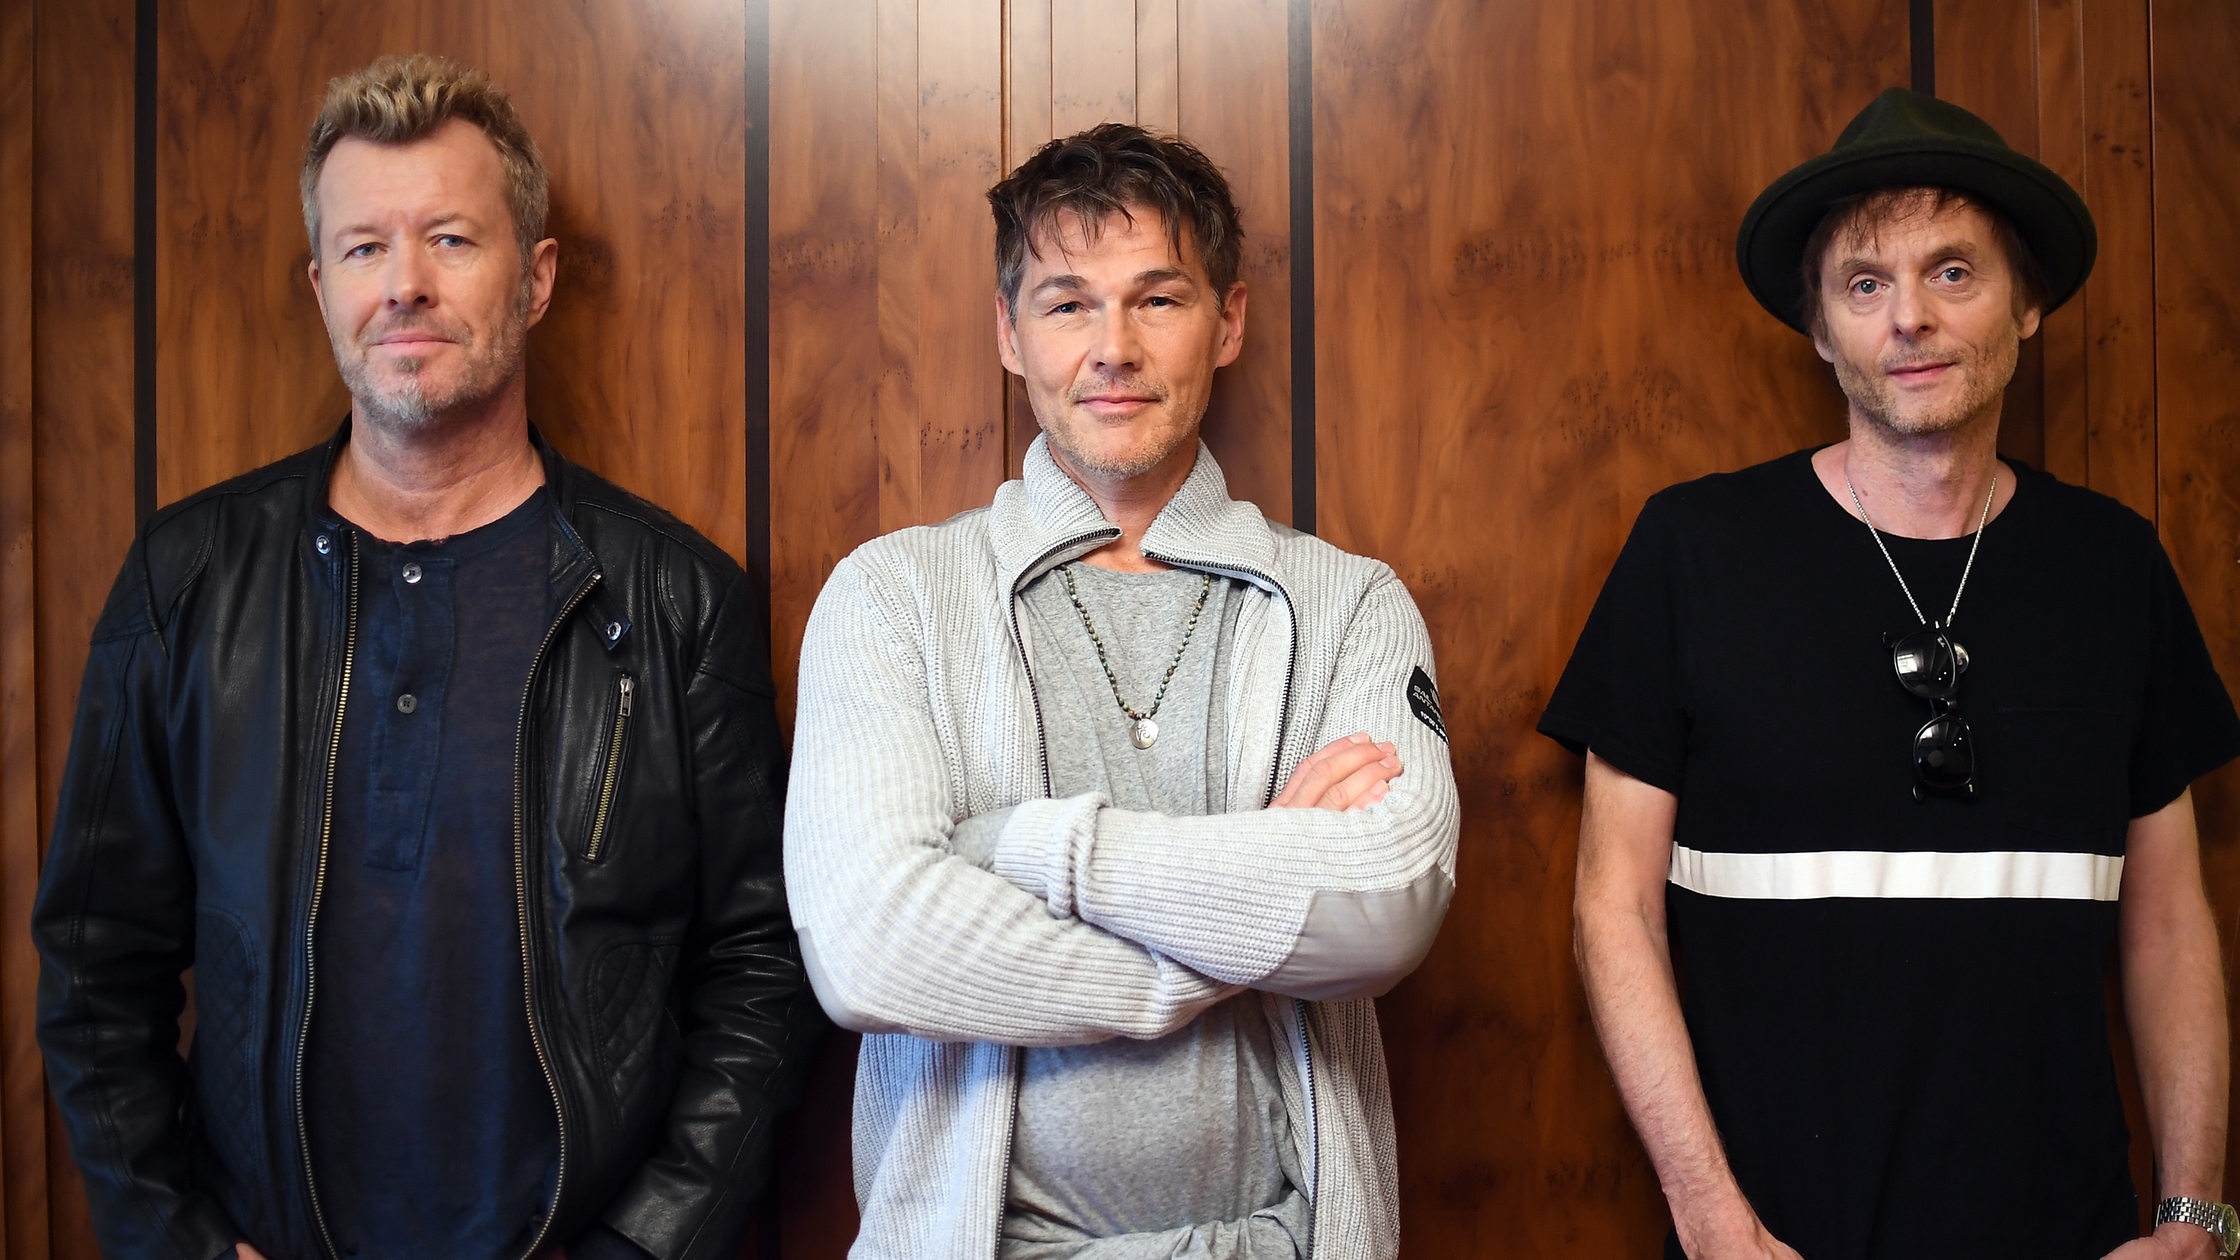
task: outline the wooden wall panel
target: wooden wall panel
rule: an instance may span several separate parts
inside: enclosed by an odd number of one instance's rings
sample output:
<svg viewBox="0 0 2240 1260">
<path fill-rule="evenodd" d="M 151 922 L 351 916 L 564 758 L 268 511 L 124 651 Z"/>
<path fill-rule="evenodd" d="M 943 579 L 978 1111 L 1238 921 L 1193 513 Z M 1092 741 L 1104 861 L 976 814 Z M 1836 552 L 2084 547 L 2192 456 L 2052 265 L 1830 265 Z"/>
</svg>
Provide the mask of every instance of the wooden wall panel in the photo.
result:
<svg viewBox="0 0 2240 1260">
<path fill-rule="evenodd" d="M 2080 0 L 2080 83 L 2083 178 L 2077 185 L 2093 212 L 2099 232 L 2099 259 L 2081 297 L 2086 328 L 2085 385 L 2088 402 L 2088 484 L 2153 519 L 2156 510 L 2154 349 L 2156 333 L 2153 144 L 2148 86 L 2151 67 L 2146 0 Z"/>
<path fill-rule="evenodd" d="M 21 1257 L 45 1254 L 47 1239 L 45 1107 L 33 1022 L 37 962 L 25 933 L 13 929 L 27 920 L 41 851 L 39 823 L 36 622 L 29 614 L 36 602 L 34 473 L 33 184 L 35 44 L 32 4 L 0 7 L 0 606 L 11 613 L 0 620 L 0 1252 Z"/>
<path fill-rule="evenodd" d="M 323 10 L 262 0 L 163 0 L 157 24 L 161 55 L 158 242 L 160 498 L 166 501 L 325 437 L 347 407 L 303 269 L 308 257 L 294 185 L 303 137 L 329 79 L 388 51 L 434 50 L 482 67 L 510 93 L 552 170 L 554 214 L 547 230 L 560 239 L 559 277 L 551 312 L 530 338 L 530 414 L 563 451 L 679 514 L 737 557 L 744 555 L 744 360 L 744 6 L 712 0 L 657 6 L 567 4 L 554 0 L 516 7 L 501 25 L 475 9 L 434 3 Z"/>
<path fill-rule="evenodd" d="M 2084 187 L 2086 133 L 2081 75 L 2084 36 L 2081 19 L 2082 0 L 2038 0 L 2035 31 L 2038 158 L 2077 188 Z M 2046 470 L 2076 485 L 2091 483 L 2091 414 L 2086 384 L 2087 344 L 2093 334 L 2087 325 L 2088 293 L 2045 318 L 2038 337 L 2042 356 L 2041 436 Z"/>
<path fill-rule="evenodd" d="M 1431 623 L 1463 800 L 1460 888 L 1426 965 L 1380 1005 L 1396 1099 L 1408 1255 L 1650 1255 L 1664 1220 L 1657 1187 L 1610 1087 L 1581 1000 L 1568 944 L 1580 763 L 1530 730 L 1642 498 L 1664 484 L 1842 435 L 1842 407 L 1810 345 L 1756 308 L 1737 278 L 1731 247 L 1743 208 L 1772 177 L 1829 144 L 1846 119 L 1907 67 L 1906 10 L 1883 2 L 1603 3 L 1578 8 L 1379 0 L 1325 0 L 1314 8 L 1319 528 L 1335 544 L 1392 562 Z"/>
<path fill-rule="evenodd" d="M 1179 50 L 1180 132 L 1224 169 L 1246 229 L 1241 275 L 1247 286 L 1246 341 L 1238 360 L 1218 374 L 1204 432 L 1235 497 L 1255 502 L 1272 520 L 1292 521 L 1292 268 L 1290 204 L 1288 19 L 1287 0 L 1181 0 L 1175 46 Z"/>
<path fill-rule="evenodd" d="M 771 410 L 773 545 L 774 644 L 782 692 L 789 698 L 803 624 L 816 593 L 840 556 L 877 534 L 987 503 L 1006 468 L 1004 375 L 993 348 L 993 228 L 982 196 L 1003 170 L 1007 129 L 1034 124 L 1006 111 L 1003 84 L 1022 70 L 1006 52 L 1000 7 L 877 0 L 845 5 L 777 2 L 772 9 Z M 855 1222 L 847 1138 L 856 1038 L 833 1034 L 820 1052 L 808 1099 L 789 1127 L 798 1147 L 781 1172 L 784 1255 L 839 1256 L 853 1236 Z"/>
<path fill-rule="evenodd" d="M 1135 122 L 1148 129 L 1163 133 L 1176 133 L 1181 128 L 1180 15 L 1181 0 L 1137 0 L 1135 51 L 1136 91 Z M 1234 66 L 1231 71 L 1241 77 L 1252 73 L 1245 66 Z"/>
<path fill-rule="evenodd" d="M 47 834 L 90 632 L 134 529 L 133 379 L 134 235 L 132 214 L 135 33 L 132 4 L 125 0 L 37 0 L 35 25 L 33 334 L 35 605 L 31 611 L 37 664 L 39 836 Z M 48 1127 L 50 1254 L 68 1260 L 91 1260 L 95 1253 L 79 1177 L 51 1109 Z M 22 934 L 28 920 L 10 919 L 7 933 Z"/>
<path fill-rule="evenodd" d="M 1066 136 L 1108 120 L 1136 119 L 1138 60 L 1136 46 L 1137 25 L 1135 6 L 1113 0 L 1050 0 L 1053 135 Z"/>
<path fill-rule="evenodd" d="M 2231 384 L 2240 377 L 2240 265 L 2230 245 L 2240 234 L 2240 87 L 2231 70 L 2240 59 L 2240 17 L 2222 0 L 2153 0 L 2154 280 L 2158 311 L 2154 341 L 2160 530 L 2228 689 L 2240 683 L 2240 407 Z M 2240 942 L 2240 768 L 2229 766 L 2196 785 L 2196 804 L 2204 842 L 2205 871 L 2229 954 Z M 2228 1130 L 2227 1187 L 2240 1166 L 2240 1125 Z"/>
</svg>

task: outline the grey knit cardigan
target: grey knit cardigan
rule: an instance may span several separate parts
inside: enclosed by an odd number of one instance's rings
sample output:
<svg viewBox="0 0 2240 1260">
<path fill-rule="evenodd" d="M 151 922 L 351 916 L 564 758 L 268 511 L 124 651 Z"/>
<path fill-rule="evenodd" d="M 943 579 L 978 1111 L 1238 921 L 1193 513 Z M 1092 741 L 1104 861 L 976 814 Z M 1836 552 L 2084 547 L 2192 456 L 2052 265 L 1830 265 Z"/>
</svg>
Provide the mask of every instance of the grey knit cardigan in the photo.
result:
<svg viewBox="0 0 2240 1260">
<path fill-rule="evenodd" d="M 853 1128 L 856 1196 L 863 1215 L 856 1260 L 993 1260 L 1004 1207 L 1021 1048 L 1164 1036 L 1240 990 L 1255 989 L 1286 1054 L 1279 1073 L 1309 1184 L 1317 1260 L 1392 1257 L 1399 1243 L 1395 1142 L 1386 1069 L 1373 1003 L 1427 953 L 1452 893 L 1459 811 L 1446 742 L 1425 684 L 1433 668 L 1426 626 L 1391 569 L 1269 522 L 1250 504 L 1233 501 L 1208 450 L 1141 540 L 1147 556 L 1236 578 L 1250 586 L 1233 639 L 1229 799 L 1264 803 L 1307 753 L 1357 730 L 1397 743 L 1404 770 L 1382 802 L 1360 810 L 1266 809 L 1196 818 L 1117 810 L 1097 794 L 1051 800 L 1033 660 L 1018 623 L 1017 592 L 1036 576 L 1119 535 L 1037 439 L 1020 480 L 1000 486 L 991 507 L 872 540 L 839 563 L 817 600 L 803 644 L 785 843 L 789 899 L 816 994 L 837 1023 L 862 1032 Z M 963 853 L 956 842 L 971 824 L 994 831 Z"/>
</svg>

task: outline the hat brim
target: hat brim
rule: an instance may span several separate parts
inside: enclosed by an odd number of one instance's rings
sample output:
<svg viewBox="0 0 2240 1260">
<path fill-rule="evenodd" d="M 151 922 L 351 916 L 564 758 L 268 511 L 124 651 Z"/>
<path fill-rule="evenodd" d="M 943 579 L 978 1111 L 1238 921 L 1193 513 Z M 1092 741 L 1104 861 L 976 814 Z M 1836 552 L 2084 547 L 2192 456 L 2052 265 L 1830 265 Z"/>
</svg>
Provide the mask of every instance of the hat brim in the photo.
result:
<svg viewBox="0 0 2240 1260">
<path fill-rule="evenodd" d="M 2096 258 L 2097 236 L 2089 211 L 2071 187 L 2050 169 L 2011 149 L 1965 142 L 1908 140 L 1881 146 L 1865 146 L 1820 156 L 1783 175 L 1758 196 L 1744 216 L 1737 241 L 1737 257 L 1747 288 L 1771 314 L 1799 332 L 1808 332 L 1801 267 L 1804 247 L 1831 203 L 1884 188 L 1922 186 L 1947 189 L 1967 195 L 2005 214 L 2032 251 L 2046 283 L 2045 312 L 2058 308 L 2081 287 Z"/>
</svg>

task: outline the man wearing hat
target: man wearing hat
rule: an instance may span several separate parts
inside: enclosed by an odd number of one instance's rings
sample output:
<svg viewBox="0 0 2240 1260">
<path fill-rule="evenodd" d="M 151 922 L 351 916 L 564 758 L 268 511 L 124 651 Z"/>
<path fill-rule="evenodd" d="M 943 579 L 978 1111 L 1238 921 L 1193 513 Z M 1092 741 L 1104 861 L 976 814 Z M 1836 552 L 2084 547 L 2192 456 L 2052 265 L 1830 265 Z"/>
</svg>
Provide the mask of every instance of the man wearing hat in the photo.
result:
<svg viewBox="0 0 2240 1260">
<path fill-rule="evenodd" d="M 1541 730 L 1588 756 L 1577 885 L 1576 945 L 1591 1008 L 1618 1086 L 1660 1178 L 1675 1222 L 1668 1257 L 2029 1257 L 2056 1260 L 2234 1255 L 2240 1236 L 2222 1196 L 2229 1056 L 2217 931 L 2202 886 L 2190 781 L 2240 754 L 2240 725 L 2153 526 L 2117 503 L 1996 455 L 2000 402 L 2023 340 L 2084 282 L 2096 249 L 2091 216 L 2073 189 L 1958 107 L 1893 89 L 1855 118 L 1830 152 L 1777 179 L 1746 213 L 1737 250 L 1750 291 L 1830 362 L 1848 403 L 1848 441 L 1666 489 L 1646 503 L 1543 716 Z M 2109 964 L 2118 964 L 2157 1170 L 2155 1228 L 2141 1233 L 2103 996 Z"/>
</svg>

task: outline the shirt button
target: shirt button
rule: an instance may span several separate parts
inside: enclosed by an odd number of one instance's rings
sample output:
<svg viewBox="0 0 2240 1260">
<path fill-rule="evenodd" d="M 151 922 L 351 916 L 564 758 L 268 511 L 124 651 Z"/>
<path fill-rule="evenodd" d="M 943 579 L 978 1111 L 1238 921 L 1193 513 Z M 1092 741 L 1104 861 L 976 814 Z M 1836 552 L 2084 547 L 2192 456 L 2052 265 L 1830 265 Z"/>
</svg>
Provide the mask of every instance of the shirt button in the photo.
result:
<svg viewBox="0 0 2240 1260">
<path fill-rule="evenodd" d="M 329 535 L 321 533 L 315 537 L 315 547 L 319 554 L 326 555 L 331 552 L 332 544 Z"/>
<path fill-rule="evenodd" d="M 405 693 L 398 696 L 396 703 L 396 708 L 400 713 L 408 715 L 416 711 L 418 704 L 416 696 L 410 693 Z"/>
<path fill-rule="evenodd" d="M 402 569 L 403 580 L 409 584 L 416 584 L 422 579 L 422 568 L 415 562 L 407 562 Z"/>
</svg>

